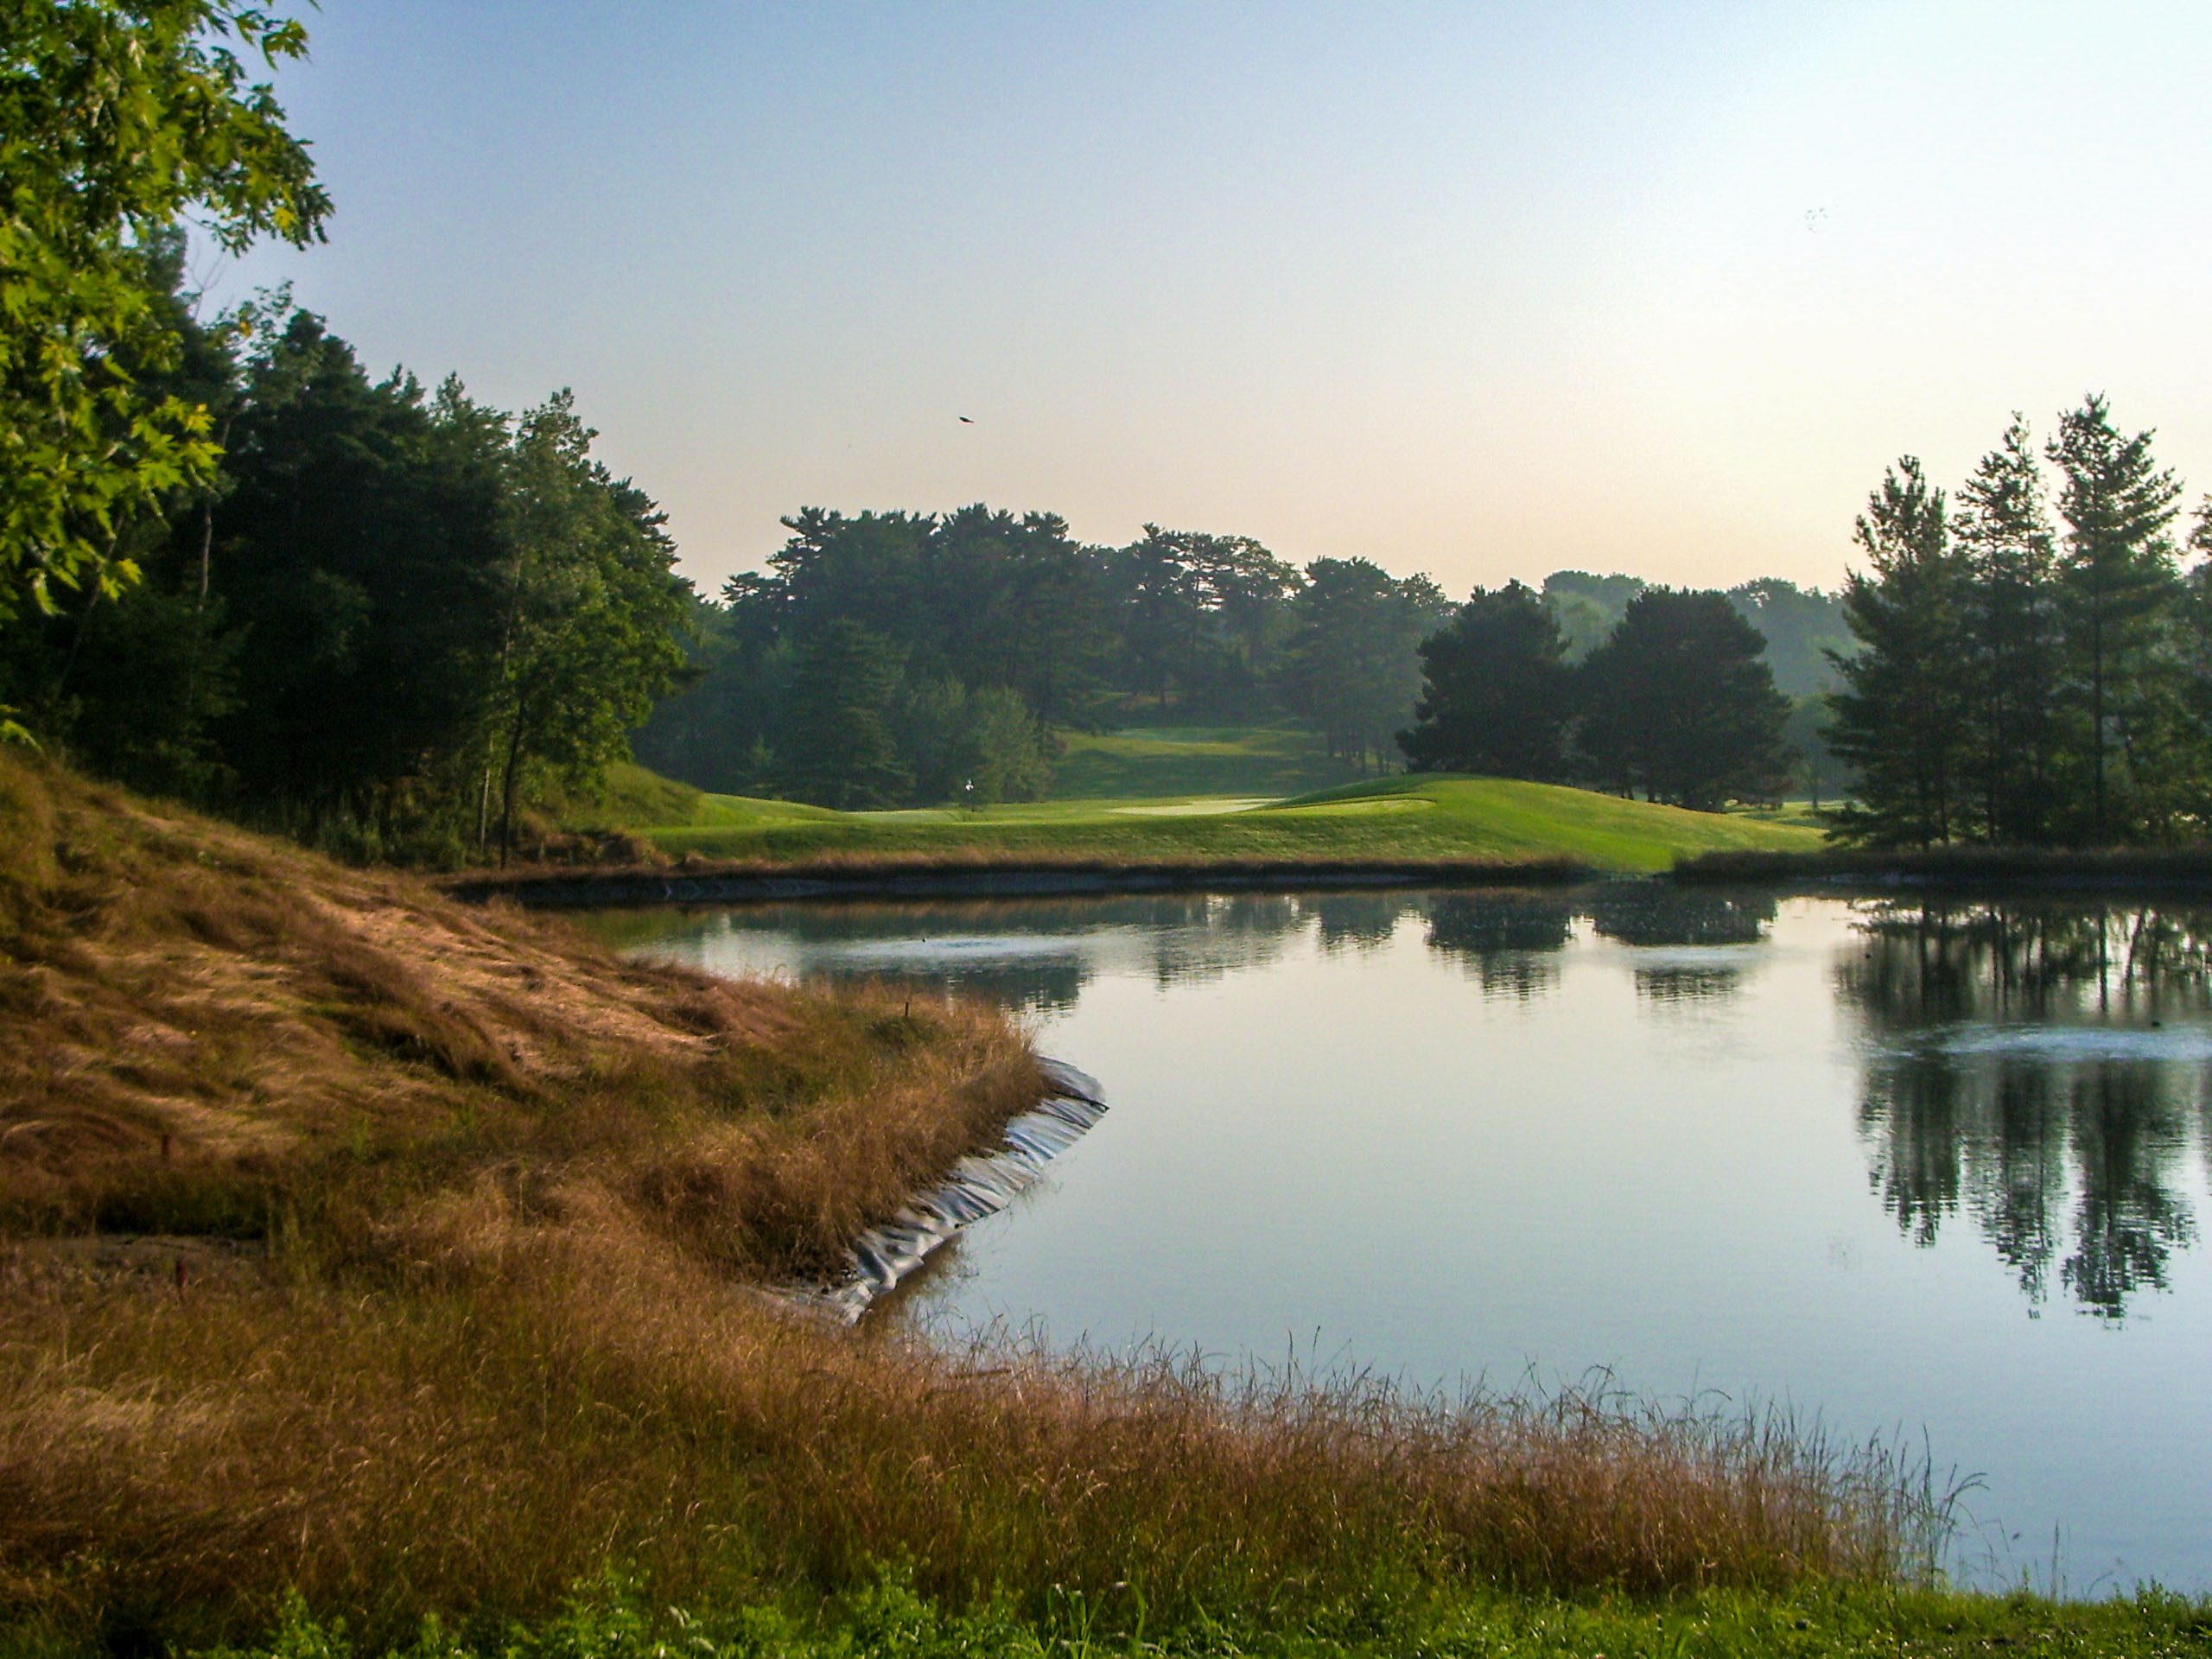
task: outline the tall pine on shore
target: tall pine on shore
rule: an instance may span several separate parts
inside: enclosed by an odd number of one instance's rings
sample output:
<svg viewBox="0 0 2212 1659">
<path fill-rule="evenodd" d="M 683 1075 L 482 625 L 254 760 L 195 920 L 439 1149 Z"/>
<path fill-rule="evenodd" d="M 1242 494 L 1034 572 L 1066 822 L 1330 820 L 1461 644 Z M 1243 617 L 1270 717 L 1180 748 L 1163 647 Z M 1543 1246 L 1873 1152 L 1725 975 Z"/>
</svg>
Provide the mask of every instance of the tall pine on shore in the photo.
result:
<svg viewBox="0 0 2212 1659">
<path fill-rule="evenodd" d="M 2113 424 L 2105 398 L 2093 395 L 2065 415 L 2040 453 L 2018 413 L 1949 504 L 1911 457 L 1892 467 L 1855 528 L 1868 567 L 1848 578 L 1843 609 L 1861 651 L 1833 657 L 1845 687 L 1832 698 L 1831 741 L 1859 771 L 1856 798 L 1839 819 L 1845 837 L 1889 847 L 1942 842 L 2105 845 L 2206 838 L 2212 829 L 2212 588 L 2202 568 L 2183 580 L 2171 531 L 2182 489 L 2152 456 L 2151 432 L 2127 435 Z M 2212 553 L 2212 518 L 2191 534 L 2192 550 Z M 2049 512 L 2054 474 L 2058 526 Z"/>
<path fill-rule="evenodd" d="M 2041 839 L 2049 827 L 2056 683 L 2060 657 L 2056 605 L 2050 588 L 2056 551 L 2044 485 L 2027 422 L 2017 410 L 2001 439 L 1957 493 L 1950 530 L 1963 563 L 1963 608 L 1972 733 L 1962 805 L 1974 818 L 1980 838 L 1997 842 L 2029 842 Z"/>
<path fill-rule="evenodd" d="M 2136 763 L 2155 742 L 2159 665 L 2154 659 L 2161 619 L 2177 597 L 2175 552 L 2167 531 L 2176 514 L 2181 487 L 2152 457 L 2148 430 L 2126 438 L 2113 426 L 2104 398 L 2094 395 L 2064 417 L 2046 453 L 2063 474 L 2058 505 L 2066 527 L 2058 563 L 2057 599 L 2067 670 L 2063 695 L 2074 747 L 2088 768 L 2086 810 L 2074 827 L 2094 844 L 2130 837 L 2144 830 L 2145 779 Z"/>
<path fill-rule="evenodd" d="M 1854 526 L 1854 540 L 1868 560 L 1869 570 L 1849 575 L 1843 598 L 1846 618 L 1863 647 L 1855 656 L 1832 656 L 1845 688 L 1833 696 L 1832 746 L 1859 772 L 1859 793 L 1840 819 L 1845 835 L 1877 845 L 1928 845 L 1962 831 L 1961 785 L 1967 771 L 1971 708 L 1966 613 L 1967 562 L 1951 548 L 1945 493 L 1929 486 L 1920 461 L 1906 455 L 1891 469 Z"/>
</svg>

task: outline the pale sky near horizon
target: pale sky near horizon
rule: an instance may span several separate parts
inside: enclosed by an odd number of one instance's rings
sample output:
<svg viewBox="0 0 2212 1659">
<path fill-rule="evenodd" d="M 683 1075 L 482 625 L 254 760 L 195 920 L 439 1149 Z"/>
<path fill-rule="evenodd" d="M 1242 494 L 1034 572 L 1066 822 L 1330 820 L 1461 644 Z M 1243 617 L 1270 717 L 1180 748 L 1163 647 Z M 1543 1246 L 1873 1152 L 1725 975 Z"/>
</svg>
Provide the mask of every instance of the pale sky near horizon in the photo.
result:
<svg viewBox="0 0 2212 1659">
<path fill-rule="evenodd" d="M 666 505 L 688 574 L 707 591 L 772 552 L 797 507 L 1056 510 L 1085 541 L 1123 543 L 1145 522 L 1258 537 L 1287 559 L 1360 556 L 1465 590 L 1569 566 L 1706 586 L 1768 574 L 1833 587 L 1850 559 L 1850 520 L 1894 455 L 1919 453 L 1940 482 L 1961 477 L 2019 407 L 2046 433 L 2059 410 L 2100 389 L 2199 497 L 2212 486 L 2212 130 L 2202 88 L 2212 15 L 2202 3 L 1535 4 L 729 4 L 702 0 L 329 0 L 308 15 L 314 61 L 283 72 L 277 92 L 337 203 L 328 246 L 200 270 L 218 305 L 283 278 L 379 372 L 397 363 L 516 408 L 571 385 L 607 460 Z"/>
</svg>

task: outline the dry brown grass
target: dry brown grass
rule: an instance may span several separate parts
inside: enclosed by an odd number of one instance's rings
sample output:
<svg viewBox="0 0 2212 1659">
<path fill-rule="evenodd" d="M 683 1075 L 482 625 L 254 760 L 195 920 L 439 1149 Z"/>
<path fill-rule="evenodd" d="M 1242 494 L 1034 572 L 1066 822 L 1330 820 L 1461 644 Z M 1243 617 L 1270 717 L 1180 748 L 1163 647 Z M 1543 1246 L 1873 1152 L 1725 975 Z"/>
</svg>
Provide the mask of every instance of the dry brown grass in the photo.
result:
<svg viewBox="0 0 2212 1659">
<path fill-rule="evenodd" d="M 989 1010 L 860 992 L 818 993 L 629 965 L 515 912 L 466 910 L 404 879 L 359 873 L 0 758 L 0 1616 L 124 1641 L 201 1637 L 255 1626 L 289 1587 L 393 1635 L 429 1610 L 534 1615 L 610 1558 L 633 1564 L 658 1596 L 695 1603 L 774 1585 L 845 1586 L 880 1560 L 909 1560 L 923 1589 L 947 1598 L 1140 1595 L 1162 1616 L 1233 1606 L 1246 1616 L 1478 1581 L 1642 1591 L 1897 1573 L 1912 1564 L 1927 1512 L 1882 1459 L 1836 1459 L 1772 1425 L 1652 1416 L 1614 1402 L 1410 1399 L 1366 1379 L 1223 1378 L 1175 1358 L 1050 1357 L 1009 1346 L 957 1355 L 795 1316 L 758 1286 L 830 1266 L 845 1243 L 1034 1099 L 1039 1078 L 1022 1035 Z"/>
<path fill-rule="evenodd" d="M 0 760 L 0 1211 L 18 1230 L 266 1231 L 274 1208 L 385 1209 L 409 1183 L 447 1184 L 495 1162 L 522 1166 L 531 1180 L 582 1157 L 624 1166 L 606 1174 L 714 1255 L 753 1265 L 821 1261 L 1034 1097 L 1039 1078 L 1020 1033 L 988 1011 L 931 1002 L 909 1016 L 881 995 L 798 992 L 622 962 L 577 936 L 510 909 L 474 910 L 399 875 L 353 870 L 186 814 L 175 816 L 13 758 Z"/>
<path fill-rule="evenodd" d="M 635 1565 L 660 1597 L 696 1605 L 760 1583 L 845 1587 L 883 1560 L 910 1561 L 925 1592 L 967 1603 L 1001 1589 L 1035 1606 L 1052 1585 L 1107 1597 L 1130 1585 L 1166 1617 L 1210 1608 L 1296 1610 L 1469 1582 L 1641 1591 L 1892 1573 L 1916 1541 L 1886 1469 L 1824 1459 L 1789 1433 L 1744 1423 L 1650 1416 L 1602 1401 L 1411 1400 L 1370 1380 L 1224 1379 L 1166 1357 L 1117 1363 L 990 1350 L 951 1356 L 794 1319 L 664 1245 L 620 1196 L 583 1183 L 524 1201 L 494 1179 L 427 1205 L 405 1237 L 406 1282 L 366 1296 L 331 1283 L 233 1279 L 179 1295 L 156 1281 L 80 1294 L 11 1296 L 0 1345 L 0 1599 L 71 1623 L 124 1612 L 182 1636 L 253 1623 L 289 1586 L 397 1634 L 424 1611 L 533 1613 L 610 1556 Z"/>
</svg>

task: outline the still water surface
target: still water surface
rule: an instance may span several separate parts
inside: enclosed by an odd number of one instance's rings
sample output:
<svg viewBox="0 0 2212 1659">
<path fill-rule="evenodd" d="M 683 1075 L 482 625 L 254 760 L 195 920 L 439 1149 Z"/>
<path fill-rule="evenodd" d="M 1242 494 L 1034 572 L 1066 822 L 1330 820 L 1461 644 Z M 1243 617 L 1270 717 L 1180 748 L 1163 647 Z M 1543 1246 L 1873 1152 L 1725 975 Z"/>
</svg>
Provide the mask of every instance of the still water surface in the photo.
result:
<svg viewBox="0 0 2212 1659">
<path fill-rule="evenodd" d="M 1535 893 L 1247 895 L 605 912 L 593 925 L 624 946 L 721 972 L 890 976 L 995 997 L 1032 1015 L 1042 1049 L 1099 1077 L 1114 1110 L 1015 1207 L 968 1230 L 902 1298 L 902 1316 L 960 1324 L 996 1319 L 1113 1346 L 1153 1338 L 1209 1353 L 1369 1364 L 1418 1382 L 1573 1379 L 1598 1366 L 1638 1391 L 1784 1402 L 1841 1434 L 1924 1434 L 1939 1467 L 1982 1476 L 1953 1570 L 1980 1583 L 2061 1580 L 2074 1594 L 2131 1588 L 2140 1580 L 2212 1591 L 2212 1260 L 2200 1247 L 2212 1144 L 2212 906 L 1817 899 L 1621 884 Z"/>
</svg>

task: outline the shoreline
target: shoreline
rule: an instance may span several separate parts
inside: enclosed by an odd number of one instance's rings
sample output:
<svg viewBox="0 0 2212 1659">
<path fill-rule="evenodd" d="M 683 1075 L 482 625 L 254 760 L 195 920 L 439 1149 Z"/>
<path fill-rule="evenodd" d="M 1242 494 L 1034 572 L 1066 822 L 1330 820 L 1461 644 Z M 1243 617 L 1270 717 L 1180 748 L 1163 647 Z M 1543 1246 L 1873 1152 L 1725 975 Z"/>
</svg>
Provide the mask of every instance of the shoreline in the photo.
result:
<svg viewBox="0 0 2212 1659">
<path fill-rule="evenodd" d="M 831 1310 L 847 1325 L 855 1324 L 877 1303 L 922 1268 L 931 1255 L 978 1221 L 1001 1212 L 1039 1178 L 1052 1161 L 1071 1148 L 1103 1117 L 1108 1109 L 1096 1078 L 1062 1061 L 1039 1056 L 1044 1088 L 1036 1103 L 1001 1126 L 995 1143 L 968 1152 L 892 1215 L 862 1232 L 851 1245 L 849 1271 L 832 1285 L 801 1288 L 801 1298 Z"/>
<path fill-rule="evenodd" d="M 1759 885 L 1788 887 L 1830 887 L 1877 891 L 1998 890 L 2031 893 L 2212 889 L 2212 847 L 2167 849 L 2058 849 L 1956 847 L 1872 852 L 1862 849 L 1827 849 L 1808 853 L 1713 853 L 1678 863 L 1666 877 L 1682 885 Z"/>
<path fill-rule="evenodd" d="M 1565 858 L 1531 860 L 1314 860 L 1110 861 L 1090 859 L 864 858 L 784 864 L 755 861 L 716 868 L 538 867 L 512 872 L 475 871 L 435 879 L 434 885 L 452 898 L 479 904 L 500 898 L 535 910 L 942 898 L 1046 898 L 1199 891 L 1288 892 L 1331 890 L 1564 887 L 1623 880 L 1651 880 L 1683 886 L 1749 886 L 1804 891 L 2034 893 L 2212 891 L 2212 849 L 2106 853 L 1987 851 L 1975 848 L 1872 855 L 1849 853 L 1707 855 L 1655 873 L 1611 871 Z"/>
<path fill-rule="evenodd" d="M 437 883 L 450 896 L 474 903 L 503 897 L 531 909 L 889 898 L 1079 896 L 1097 893 L 1216 890 L 1293 891 L 1329 888 L 1567 886 L 1608 878 L 1610 873 L 1565 859 L 1527 861 L 1232 861 L 1128 862 L 1027 860 L 896 860 L 698 869 L 556 868 L 505 874 L 477 872 L 446 878 Z"/>
</svg>

